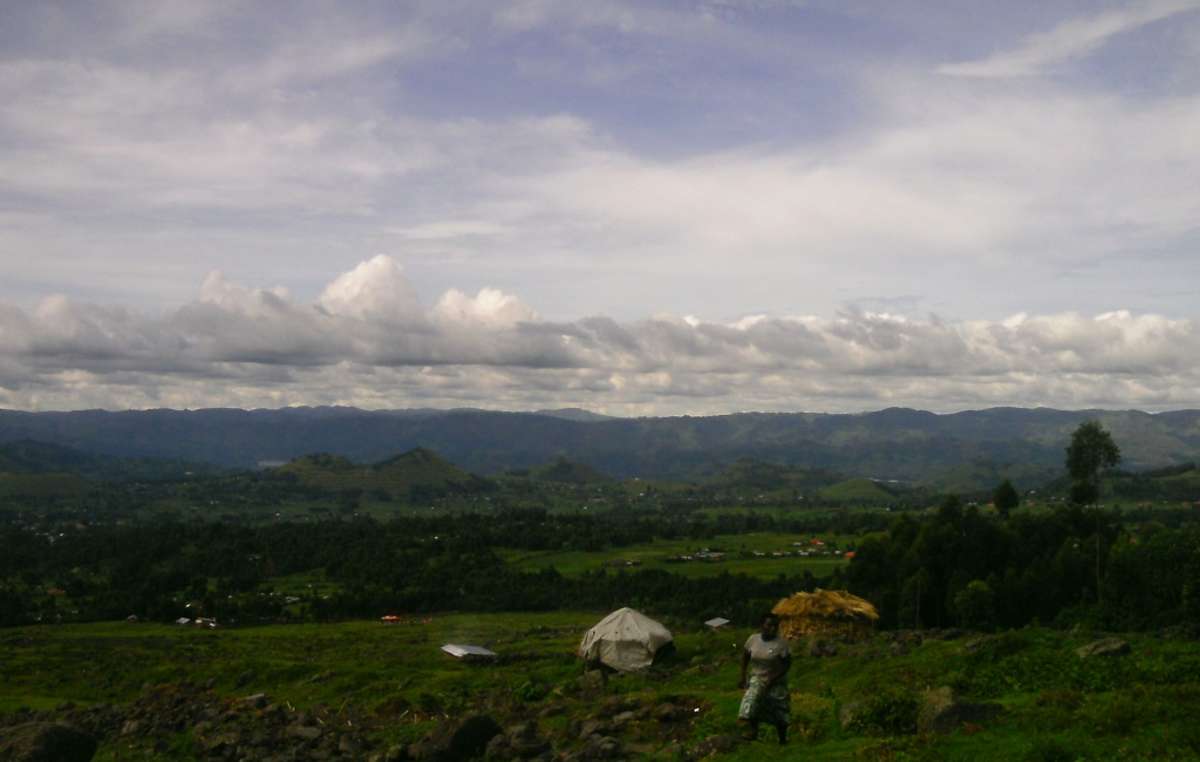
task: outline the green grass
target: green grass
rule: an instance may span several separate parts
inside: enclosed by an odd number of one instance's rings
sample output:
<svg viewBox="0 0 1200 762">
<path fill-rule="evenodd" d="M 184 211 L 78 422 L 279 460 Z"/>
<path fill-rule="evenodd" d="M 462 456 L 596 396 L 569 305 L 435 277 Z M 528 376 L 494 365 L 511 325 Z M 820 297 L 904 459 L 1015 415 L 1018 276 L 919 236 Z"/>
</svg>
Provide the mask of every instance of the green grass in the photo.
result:
<svg viewBox="0 0 1200 762">
<path fill-rule="evenodd" d="M 363 621 L 332 625 L 299 625 L 205 631 L 163 625 L 110 623 L 0 630 L 0 714 L 24 707 L 46 710 L 66 701 L 82 704 L 131 702 L 147 683 L 212 680 L 218 693 L 235 697 L 261 691 L 297 707 L 349 707 L 372 720 L 380 742 L 415 740 L 440 722 L 501 698 L 533 717 L 551 702 L 563 702 L 582 716 L 596 711 L 596 702 L 575 688 L 582 669 L 572 652 L 582 634 L 603 612 L 558 612 L 547 614 L 448 615 L 396 626 Z M 1200 701 L 1200 644 L 1130 635 L 1130 656 L 1082 661 L 1072 652 L 1090 637 L 1042 630 L 1023 630 L 991 638 L 972 653 L 962 641 L 929 641 L 903 655 L 894 655 L 882 639 L 841 647 L 837 657 L 808 658 L 801 643 L 791 676 L 793 743 L 782 750 L 765 740 L 713 758 L 721 760 L 832 760 L 853 759 L 908 760 L 1195 759 L 1200 752 L 1200 735 L 1193 720 Z M 685 743 L 736 732 L 737 676 L 740 646 L 748 631 L 703 632 L 695 623 L 666 621 L 676 633 L 677 654 L 646 674 L 613 677 L 607 691 L 644 697 L 691 696 L 700 703 Z M 999 719 L 949 735 L 876 736 L 840 727 L 837 709 L 887 690 L 912 697 L 938 685 L 951 685 L 967 699 L 998 701 L 1007 710 Z M 457 662 L 438 652 L 445 641 L 485 644 L 502 655 L 500 663 L 483 666 Z M 544 732 L 566 734 L 567 715 L 541 720 Z M 174 739 L 175 758 L 188 759 L 185 737 Z M 117 751 L 110 742 L 96 759 L 114 759 Z M 665 742 L 657 758 L 668 759 Z"/>
<path fill-rule="evenodd" d="M 819 499 L 840 502 L 854 502 L 876 504 L 886 504 L 895 500 L 895 496 L 881 487 L 873 480 L 866 478 L 855 478 L 831 485 L 818 491 Z"/>
<path fill-rule="evenodd" d="M 743 574 L 763 578 L 772 578 L 780 574 L 789 575 L 802 574 L 806 569 L 819 578 L 848 563 L 841 556 L 771 557 L 770 553 L 799 550 L 791 543 L 808 541 L 813 535 L 759 532 L 733 535 L 719 535 L 707 540 L 686 539 L 674 540 L 657 539 L 646 543 L 600 551 L 526 551 L 510 549 L 498 549 L 498 553 L 505 561 L 521 570 L 534 571 L 552 567 L 567 576 L 577 575 L 629 561 L 637 562 L 636 569 L 661 569 L 689 577 L 715 576 L 722 573 Z M 725 555 L 721 561 L 694 560 L 689 562 L 672 562 L 670 558 L 699 552 L 705 548 L 724 551 Z M 819 538 L 828 543 L 836 542 L 843 548 L 852 546 L 858 538 L 820 534 Z M 758 558 L 752 554 L 756 551 L 767 555 Z"/>
<path fill-rule="evenodd" d="M 220 694 L 238 696 L 261 691 L 297 707 L 348 707 L 373 720 L 381 742 L 415 740 L 440 722 L 503 696 L 532 717 L 550 702 L 567 702 L 572 712 L 592 713 L 597 705 L 575 688 L 582 669 L 572 652 L 582 634 L 603 612 L 559 612 L 547 614 L 448 615 L 396 626 L 363 621 L 332 625 L 299 625 L 205 631 L 163 625 L 110 623 L 0 630 L 0 714 L 24 707 L 46 710 L 66 701 L 82 704 L 127 702 L 138 696 L 144 683 L 212 680 Z M 841 647 L 837 657 L 808 658 L 801 643 L 790 680 L 793 696 L 792 744 L 782 750 L 766 740 L 714 758 L 722 760 L 818 760 L 871 759 L 906 760 L 1195 759 L 1200 750 L 1194 715 L 1200 703 L 1200 644 L 1130 635 L 1133 652 L 1127 656 L 1083 661 L 1072 652 L 1090 637 L 1042 630 L 1024 630 L 993 637 L 972 652 L 963 641 L 929 641 L 903 655 L 894 655 L 882 639 Z M 736 732 L 738 659 L 746 631 L 704 632 L 694 623 L 666 621 L 676 633 L 677 654 L 646 674 L 613 677 L 607 691 L 644 697 L 691 696 L 701 703 L 685 743 Z M 837 709 L 887 690 L 908 697 L 940 685 L 950 685 L 968 699 L 998 701 L 1007 710 L 999 719 L 946 736 L 926 735 L 877 736 L 840 728 Z M 484 666 L 457 662 L 438 652 L 445 641 L 485 644 L 502 655 L 500 663 Z M 565 733 L 567 716 L 541 720 L 544 731 Z M 96 758 L 115 759 L 116 749 L 108 743 Z M 186 739 L 179 737 L 175 757 L 186 760 Z"/>
</svg>

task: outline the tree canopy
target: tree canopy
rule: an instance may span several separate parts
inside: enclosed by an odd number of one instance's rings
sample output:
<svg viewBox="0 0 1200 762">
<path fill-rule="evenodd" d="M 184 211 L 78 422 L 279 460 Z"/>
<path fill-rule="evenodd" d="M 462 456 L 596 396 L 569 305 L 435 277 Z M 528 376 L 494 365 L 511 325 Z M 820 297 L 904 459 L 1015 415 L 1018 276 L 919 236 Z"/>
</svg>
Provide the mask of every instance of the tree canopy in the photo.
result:
<svg viewBox="0 0 1200 762">
<path fill-rule="evenodd" d="M 1073 433 L 1070 443 L 1066 450 L 1066 467 L 1072 482 L 1071 493 L 1072 502 L 1076 504 L 1092 504 L 1099 496 L 1099 481 L 1103 472 L 1116 466 L 1121 461 L 1121 453 L 1111 435 L 1097 420 L 1083 422 Z"/>
</svg>

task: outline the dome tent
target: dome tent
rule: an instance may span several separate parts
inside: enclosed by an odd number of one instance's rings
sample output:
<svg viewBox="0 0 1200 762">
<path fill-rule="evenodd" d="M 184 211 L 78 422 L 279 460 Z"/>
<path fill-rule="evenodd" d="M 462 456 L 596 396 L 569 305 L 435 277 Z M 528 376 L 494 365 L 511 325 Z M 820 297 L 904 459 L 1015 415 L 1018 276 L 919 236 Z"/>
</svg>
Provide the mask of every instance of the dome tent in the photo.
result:
<svg viewBox="0 0 1200 762">
<path fill-rule="evenodd" d="M 660 623 L 631 608 L 623 607 L 609 614 L 587 631 L 580 644 L 578 654 L 588 662 L 599 662 L 619 671 L 632 671 L 642 669 L 650 665 L 659 649 L 674 641 L 670 631 Z"/>
</svg>

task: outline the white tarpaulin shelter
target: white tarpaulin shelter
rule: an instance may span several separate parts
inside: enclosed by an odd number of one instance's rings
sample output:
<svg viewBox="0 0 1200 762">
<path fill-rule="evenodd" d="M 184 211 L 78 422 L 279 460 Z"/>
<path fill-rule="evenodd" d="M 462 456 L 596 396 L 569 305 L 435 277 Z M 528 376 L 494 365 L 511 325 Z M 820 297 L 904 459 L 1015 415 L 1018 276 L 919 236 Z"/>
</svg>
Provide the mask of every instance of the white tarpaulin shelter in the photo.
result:
<svg viewBox="0 0 1200 762">
<path fill-rule="evenodd" d="M 450 643 L 443 645 L 440 649 L 445 653 L 459 659 L 478 659 L 482 660 L 495 659 L 498 655 L 494 652 L 486 648 L 480 646 Z"/>
<path fill-rule="evenodd" d="M 584 636 L 579 647 L 579 655 L 588 662 L 598 661 L 618 671 L 631 671 L 645 668 L 652 663 L 655 653 L 663 646 L 673 641 L 672 633 L 660 623 L 631 608 L 624 607 L 609 614 L 589 630 Z"/>
</svg>

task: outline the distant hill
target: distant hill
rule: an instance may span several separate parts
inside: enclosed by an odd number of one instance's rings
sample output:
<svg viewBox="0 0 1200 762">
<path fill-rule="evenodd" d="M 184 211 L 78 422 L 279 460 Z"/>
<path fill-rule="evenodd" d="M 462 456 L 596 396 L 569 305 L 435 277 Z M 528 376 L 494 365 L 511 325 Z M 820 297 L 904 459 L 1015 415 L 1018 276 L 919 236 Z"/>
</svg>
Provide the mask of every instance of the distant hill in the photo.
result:
<svg viewBox="0 0 1200 762">
<path fill-rule="evenodd" d="M 575 420 L 557 415 L 470 410 L 366 411 L 349 408 L 290 408 L 275 410 L 214 410 L 35 413 L 0 411 L 0 443 L 32 438 L 95 454 L 132 458 L 159 457 L 251 468 L 261 461 L 287 461 L 315 451 L 333 453 L 357 463 L 370 463 L 419 446 L 435 451 L 460 468 L 483 475 L 539 467 L 560 455 L 614 477 L 693 479 L 707 476 L 743 458 L 793 467 L 937 487 L 945 482 L 961 490 L 990 488 L 1007 474 L 1021 489 L 1061 473 L 1069 435 L 1080 422 L 1094 417 L 1111 431 L 1124 456 L 1123 467 L 1134 472 L 1200 460 L 1200 410 L 1151 414 L 1135 411 L 1064 411 L 1045 409 L 997 408 L 946 415 L 896 408 L 863 414 L 757 413 L 701 417 Z"/>
<path fill-rule="evenodd" d="M 818 496 L 822 501 L 838 503 L 870 503 L 875 504 L 887 502 L 895 497 L 895 493 L 877 482 L 868 478 L 860 477 L 846 480 L 824 488 L 818 491 Z"/>
<path fill-rule="evenodd" d="M 616 420 L 612 417 L 599 414 L 580 408 L 562 408 L 558 409 L 546 409 L 535 411 L 535 414 L 542 415 L 580 422 L 590 422 L 610 420 Z"/>
<path fill-rule="evenodd" d="M 559 457 L 552 462 L 542 466 L 533 468 L 528 470 L 528 475 L 532 480 L 572 484 L 594 484 L 612 482 L 612 478 L 583 463 L 574 462 L 564 457 Z"/>
<path fill-rule="evenodd" d="M 32 476 L 69 474 L 74 477 L 102 480 L 151 479 L 166 479 L 201 473 L 212 473 L 218 470 L 209 464 L 199 464 L 159 458 L 132 458 L 93 453 L 61 445 L 27 439 L 0 443 L 0 474 Z"/>
<path fill-rule="evenodd" d="M 845 477 L 834 472 L 822 469 L 811 469 L 761 461 L 750 458 L 741 458 L 705 480 L 705 484 L 719 488 L 766 490 L 789 489 L 803 491 L 813 491 L 839 482 Z"/>
<path fill-rule="evenodd" d="M 386 493 L 393 497 L 414 498 L 487 490 L 488 482 L 455 466 L 427 448 L 415 448 L 406 452 L 370 465 L 359 465 L 341 456 L 324 453 L 303 456 L 277 468 L 269 470 L 267 475 L 282 478 L 293 478 L 303 484 L 331 491 L 361 490 Z"/>
</svg>

